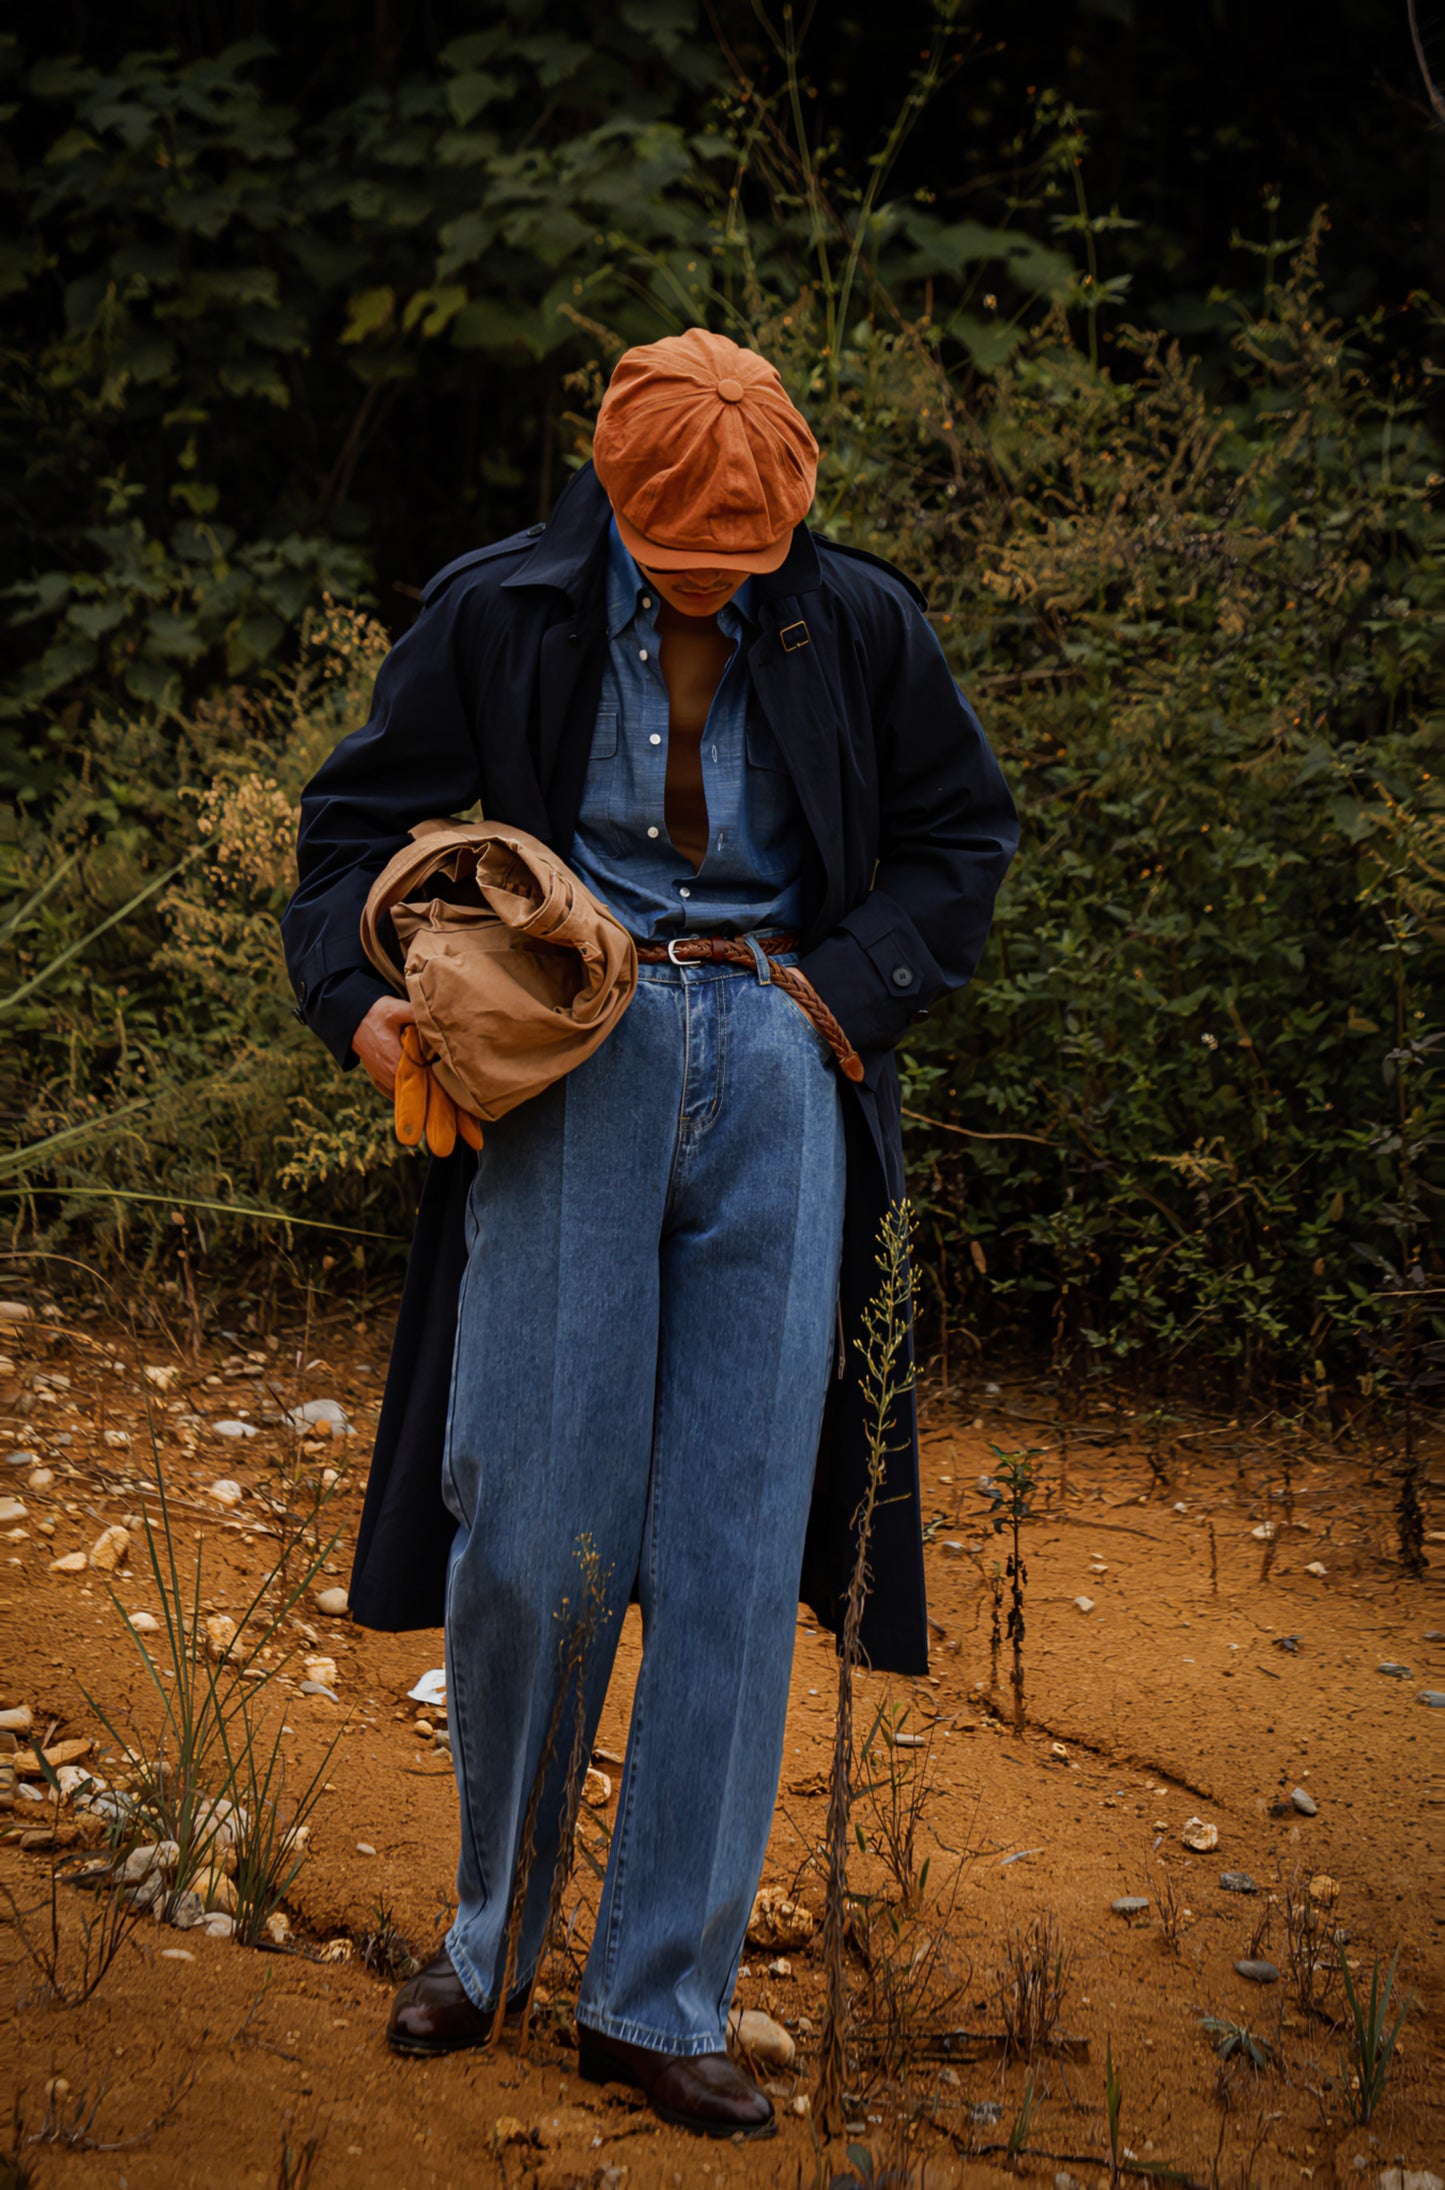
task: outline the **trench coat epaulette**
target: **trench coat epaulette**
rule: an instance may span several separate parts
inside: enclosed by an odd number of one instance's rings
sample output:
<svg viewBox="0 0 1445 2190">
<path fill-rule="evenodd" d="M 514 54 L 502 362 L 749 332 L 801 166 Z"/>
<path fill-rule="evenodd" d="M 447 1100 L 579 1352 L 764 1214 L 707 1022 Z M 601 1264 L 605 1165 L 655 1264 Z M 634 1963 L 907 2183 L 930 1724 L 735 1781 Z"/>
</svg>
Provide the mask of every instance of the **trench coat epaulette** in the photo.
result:
<svg viewBox="0 0 1445 2190">
<path fill-rule="evenodd" d="M 423 606 L 428 605 L 435 595 L 454 578 L 470 568 L 506 555 L 528 552 L 547 529 L 545 524 L 537 523 L 495 542 L 467 551 L 434 574 L 421 589 L 420 599 Z"/>
<path fill-rule="evenodd" d="M 815 532 L 812 536 L 817 546 L 832 552 L 870 565 L 883 571 L 898 581 L 907 591 L 918 607 L 926 613 L 928 608 L 927 598 L 914 580 L 887 559 L 851 544 L 837 541 L 824 534 Z"/>
</svg>

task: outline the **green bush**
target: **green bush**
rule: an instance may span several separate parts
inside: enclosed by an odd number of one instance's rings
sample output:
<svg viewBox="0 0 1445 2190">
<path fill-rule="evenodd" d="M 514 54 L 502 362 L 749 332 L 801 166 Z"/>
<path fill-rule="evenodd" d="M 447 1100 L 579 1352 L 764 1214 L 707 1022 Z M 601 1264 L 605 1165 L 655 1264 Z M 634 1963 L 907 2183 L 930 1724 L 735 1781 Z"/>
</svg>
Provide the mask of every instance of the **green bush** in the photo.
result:
<svg viewBox="0 0 1445 2190">
<path fill-rule="evenodd" d="M 1421 1394 L 1436 1373 L 1442 1332 L 1429 1222 L 1440 1121 L 1443 838 L 1439 793 L 1442 459 L 1417 385 L 1391 356 L 1392 328 L 1334 317 L 1317 272 L 1322 218 L 1306 238 L 1261 249 L 1256 297 L 1215 296 L 1238 320 L 1228 385 L 1157 331 L 1106 324 L 1119 299 L 1094 256 L 1114 219 L 1090 216 L 1077 181 L 1078 117 L 1054 111 L 1032 215 L 1055 242 L 952 223 L 881 195 L 890 150 L 839 210 L 788 166 L 740 94 L 679 191 L 628 165 L 637 233 L 607 232 L 614 283 L 583 281 L 593 313 L 574 334 L 548 445 L 563 464 L 586 454 L 588 400 L 617 347 L 695 311 L 777 356 L 824 449 L 815 523 L 902 564 L 926 587 L 942 641 L 1020 796 L 1025 832 L 980 978 L 915 1031 L 903 1055 L 925 1330 L 957 1369 L 1000 1341 L 1050 1347 L 1061 1372 L 1213 1389 L 1295 1412 Z M 26 687 L 50 753 L 45 793 L 11 846 L 2 1186 L 19 1235 L 158 1254 L 218 1205 L 355 1231 L 354 1255 L 404 1233 L 414 1182 L 365 1083 L 341 1077 L 293 1020 L 273 923 L 287 892 L 298 787 L 336 736 L 361 718 L 384 634 L 326 597 L 320 548 L 281 605 L 282 635 L 230 658 L 246 676 L 191 700 L 125 665 L 150 658 L 155 603 L 118 575 L 107 534 L 62 624 L 85 592 L 100 619 L 91 656 Z M 351 285 L 341 343 L 411 373 L 429 328 L 392 280 L 356 286 L 386 255 L 370 242 L 327 281 Z M 227 549 L 195 579 L 195 614 L 214 637 L 238 616 Z M 416 128 L 468 128 L 451 73 Z M 275 1218 L 226 1219 L 227 1252 L 277 1241 Z M 134 555 L 165 595 L 175 546 L 140 533 Z M 497 149 L 477 154 L 500 205 L 511 173 Z M 565 159 L 554 146 L 538 190 L 563 188 Z M 691 289 L 673 261 L 682 238 L 694 239 Z M 1046 212 L 1064 176 L 1077 210 Z M 184 487 L 187 441 L 164 479 Z"/>
</svg>

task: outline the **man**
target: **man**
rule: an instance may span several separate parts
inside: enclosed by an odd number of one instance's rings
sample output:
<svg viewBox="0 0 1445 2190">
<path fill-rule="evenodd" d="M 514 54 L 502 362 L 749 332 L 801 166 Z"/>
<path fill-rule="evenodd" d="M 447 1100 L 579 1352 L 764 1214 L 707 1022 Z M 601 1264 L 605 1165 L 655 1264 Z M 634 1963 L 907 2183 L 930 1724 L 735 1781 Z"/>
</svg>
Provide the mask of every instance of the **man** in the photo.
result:
<svg viewBox="0 0 1445 2190">
<path fill-rule="evenodd" d="M 583 1740 L 591 1744 L 628 1598 L 642 1606 L 643 1654 L 598 1920 L 577 2007 L 582 2074 L 637 2083 L 663 2118 L 708 2134 L 770 2134 L 773 2108 L 725 2051 L 725 2024 L 776 1797 L 798 1596 L 838 1626 L 866 1468 L 853 1339 L 874 1284 L 878 1218 L 904 1191 L 895 1043 L 927 1006 L 973 973 L 1017 834 L 1013 803 L 910 583 L 887 565 L 809 534 L 817 446 L 768 361 L 700 328 L 624 354 L 601 405 L 594 450 L 548 522 L 453 563 L 426 586 L 420 618 L 382 665 L 370 721 L 343 740 L 303 796 L 299 886 L 282 923 L 299 1009 L 336 1055 L 389 1092 L 409 1011 L 368 968 L 356 927 L 369 884 L 418 820 L 471 807 L 547 840 L 639 940 L 639 988 L 615 1029 L 583 1066 L 488 1129 L 484 1148 L 429 1167 L 353 1573 L 353 1612 L 381 1628 L 446 1622 L 448 1690 L 462 1821 L 458 1914 L 442 1955 L 397 1995 L 388 2035 L 399 2050 L 430 2053 L 484 2040 L 542 1953 L 566 1753 L 545 1777 L 510 2000 L 499 2000 L 519 1843 L 553 1708 L 559 1612 L 580 1596 L 579 1553 L 590 1551 L 605 1579 L 606 1618 L 585 1671 Z M 928 1666 L 912 1419 L 899 1423 L 870 1549 L 874 1584 L 862 1639 L 875 1666 L 917 1674 Z M 771 970 L 795 965 L 836 1017 L 857 1084 Z"/>
</svg>

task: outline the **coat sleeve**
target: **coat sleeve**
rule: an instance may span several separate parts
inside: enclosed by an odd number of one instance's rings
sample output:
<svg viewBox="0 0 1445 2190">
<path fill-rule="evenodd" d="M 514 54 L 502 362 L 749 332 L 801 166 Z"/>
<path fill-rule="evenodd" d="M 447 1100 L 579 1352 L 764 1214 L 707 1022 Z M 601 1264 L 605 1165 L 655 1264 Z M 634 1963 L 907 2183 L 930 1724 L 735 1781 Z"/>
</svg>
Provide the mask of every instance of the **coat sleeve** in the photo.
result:
<svg viewBox="0 0 1445 2190">
<path fill-rule="evenodd" d="M 872 679 L 879 774 L 879 855 L 870 893 L 799 962 L 860 1050 L 887 1050 L 897 1043 L 912 1018 L 941 996 L 964 986 L 975 971 L 989 931 L 995 899 L 1020 838 L 1016 807 L 976 715 L 959 690 L 928 618 L 900 584 L 879 585 L 866 636 Z"/>
<path fill-rule="evenodd" d="M 479 689 L 464 588 L 452 587 L 430 601 L 412 628 L 392 647 L 377 676 L 368 721 L 343 738 L 303 790 L 297 856 L 299 883 L 281 918 L 283 946 L 299 1014 L 344 1067 L 355 1062 L 351 1037 L 374 1001 L 390 991 L 367 957 L 360 939 L 360 916 L 373 881 L 421 819 L 464 813 L 482 796 L 482 782 L 469 695 Z"/>
</svg>

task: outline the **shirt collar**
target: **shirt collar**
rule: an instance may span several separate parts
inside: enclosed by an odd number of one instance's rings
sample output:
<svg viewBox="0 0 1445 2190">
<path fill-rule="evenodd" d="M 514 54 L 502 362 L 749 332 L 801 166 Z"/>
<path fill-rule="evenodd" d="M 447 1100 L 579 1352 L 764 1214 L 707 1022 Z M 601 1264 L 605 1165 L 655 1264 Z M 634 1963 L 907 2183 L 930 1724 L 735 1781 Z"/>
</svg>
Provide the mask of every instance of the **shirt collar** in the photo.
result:
<svg viewBox="0 0 1445 2190">
<path fill-rule="evenodd" d="M 623 542 L 614 517 L 609 520 L 606 581 L 607 603 L 607 636 L 613 639 L 635 619 L 640 598 L 647 589 L 647 581 Z M 756 623 L 756 615 L 752 604 L 753 578 L 749 574 L 737 592 L 718 614 L 719 627 L 735 637 L 743 622 Z"/>
</svg>

